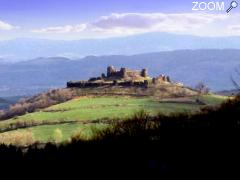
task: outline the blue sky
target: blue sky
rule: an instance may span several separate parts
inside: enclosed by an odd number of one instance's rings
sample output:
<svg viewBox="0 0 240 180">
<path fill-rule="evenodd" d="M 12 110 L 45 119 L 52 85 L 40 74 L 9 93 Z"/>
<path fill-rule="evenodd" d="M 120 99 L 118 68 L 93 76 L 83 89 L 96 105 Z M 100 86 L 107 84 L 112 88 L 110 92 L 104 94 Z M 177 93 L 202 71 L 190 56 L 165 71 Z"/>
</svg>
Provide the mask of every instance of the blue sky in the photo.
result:
<svg viewBox="0 0 240 180">
<path fill-rule="evenodd" d="M 192 4 L 189 0 L 179 3 L 179 0 L 137 0 L 43 0 L 39 1 L 33 0 L 0 0 L 0 18 L 13 23 L 30 27 L 34 27 L 44 25 L 57 25 L 67 23 L 77 23 L 97 19 L 95 18 L 113 13 L 123 13 L 134 12 L 143 13 L 166 12 L 190 12 Z"/>
<path fill-rule="evenodd" d="M 186 0 L 182 1 L 178 0 L 39 0 L 0 0 L 0 40 L 6 39 L 30 37 L 37 38 L 66 39 L 97 38 L 114 37 L 139 34 L 143 33 L 159 31 L 174 33 L 201 35 L 216 35 L 220 36 L 225 35 L 240 35 L 240 24 L 239 19 L 240 8 L 235 10 L 232 15 L 226 15 L 225 11 L 218 13 L 214 12 L 192 12 L 192 0 Z M 227 5 L 232 1 L 224 0 Z"/>
</svg>

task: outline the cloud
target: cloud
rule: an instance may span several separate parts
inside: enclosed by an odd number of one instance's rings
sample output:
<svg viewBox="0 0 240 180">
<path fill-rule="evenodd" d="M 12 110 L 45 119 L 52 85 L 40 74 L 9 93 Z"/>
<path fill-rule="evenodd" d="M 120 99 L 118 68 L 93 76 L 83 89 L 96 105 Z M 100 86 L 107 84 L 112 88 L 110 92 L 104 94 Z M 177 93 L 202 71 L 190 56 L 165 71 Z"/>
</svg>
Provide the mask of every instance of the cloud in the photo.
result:
<svg viewBox="0 0 240 180">
<path fill-rule="evenodd" d="M 40 29 L 32 30 L 32 32 L 39 33 L 49 33 L 53 34 L 62 33 L 81 33 L 92 35 L 97 35 L 105 37 L 110 36 L 119 36 L 132 35 L 141 33 L 156 32 L 163 32 L 176 33 L 191 34 L 200 35 L 204 33 L 208 34 L 207 30 L 214 29 L 214 24 L 221 22 L 226 23 L 232 17 L 224 14 L 191 13 L 168 14 L 166 13 L 114 13 L 108 16 L 103 16 L 95 21 L 82 24 L 51 27 L 44 28 Z M 219 31 L 219 33 L 226 34 L 226 32 L 222 32 L 218 29 L 212 30 L 212 34 Z"/>
<path fill-rule="evenodd" d="M 207 24 L 220 20 L 227 18 L 228 17 L 223 15 L 205 14 L 195 14 L 191 13 L 185 14 L 175 14 L 153 13 L 149 14 L 133 13 L 125 13 L 123 14 L 113 14 L 109 16 L 102 17 L 97 21 L 91 24 L 95 30 L 99 31 L 118 32 L 130 32 L 134 33 L 141 32 L 151 32 L 155 31 L 166 32 L 182 32 L 191 30 L 199 28 Z"/>
<path fill-rule="evenodd" d="M 76 26 L 69 25 L 63 26 L 49 27 L 40 29 L 32 30 L 32 32 L 39 33 L 70 33 L 75 32 L 73 33 L 81 32 L 85 30 L 86 26 L 85 24 L 81 24 L 79 25 L 74 25 Z"/>
<path fill-rule="evenodd" d="M 0 30 L 12 30 L 18 28 L 20 27 L 16 27 L 8 23 L 1 21 L 0 22 Z"/>
<path fill-rule="evenodd" d="M 238 25 L 232 25 L 228 26 L 228 29 L 233 33 L 240 33 L 240 24 Z"/>
</svg>

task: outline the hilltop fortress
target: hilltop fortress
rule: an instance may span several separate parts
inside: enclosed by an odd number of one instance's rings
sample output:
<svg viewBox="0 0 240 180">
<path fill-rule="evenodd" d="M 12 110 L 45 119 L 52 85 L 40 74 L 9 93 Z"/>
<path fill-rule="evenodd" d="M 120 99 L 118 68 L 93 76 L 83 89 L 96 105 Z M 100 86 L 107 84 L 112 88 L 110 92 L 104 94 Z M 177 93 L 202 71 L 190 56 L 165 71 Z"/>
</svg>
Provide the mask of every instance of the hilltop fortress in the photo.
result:
<svg viewBox="0 0 240 180">
<path fill-rule="evenodd" d="M 107 74 L 103 73 L 100 77 L 93 77 L 86 81 L 73 81 L 67 82 L 67 87 L 70 88 L 89 88 L 93 87 L 110 86 L 119 86 L 132 87 L 130 86 L 139 87 L 148 87 L 149 84 L 156 84 L 154 85 L 163 84 L 170 84 L 171 82 L 169 76 L 161 75 L 159 77 L 153 78 L 149 77 L 148 74 L 147 69 L 137 70 L 131 70 L 126 68 L 122 68 L 119 70 L 115 69 L 112 65 L 107 68 Z"/>
<path fill-rule="evenodd" d="M 135 80 L 141 78 L 147 78 L 148 74 L 147 76 L 147 71 L 146 69 L 142 69 L 141 71 L 134 70 L 130 70 L 125 68 L 121 68 L 120 71 L 119 71 L 112 66 L 109 66 L 107 69 L 107 76 L 104 75 L 106 74 L 102 74 L 102 77 L 107 79 L 110 80 L 112 79 L 113 80 L 123 79 L 128 80 L 126 79 L 131 80 Z"/>
</svg>

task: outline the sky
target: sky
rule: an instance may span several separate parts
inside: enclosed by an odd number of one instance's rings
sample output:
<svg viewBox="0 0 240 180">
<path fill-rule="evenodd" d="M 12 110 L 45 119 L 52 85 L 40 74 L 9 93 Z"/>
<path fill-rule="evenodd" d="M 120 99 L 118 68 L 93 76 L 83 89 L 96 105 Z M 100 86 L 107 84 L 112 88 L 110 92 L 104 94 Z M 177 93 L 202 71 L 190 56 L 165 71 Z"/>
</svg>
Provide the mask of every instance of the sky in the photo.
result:
<svg viewBox="0 0 240 180">
<path fill-rule="evenodd" d="M 56 39 L 67 40 L 116 37 L 129 36 L 143 33 L 160 32 L 164 32 L 180 34 L 185 34 L 201 36 L 240 36 L 240 2 L 238 7 L 234 9 L 227 15 L 226 10 L 230 6 L 231 0 L 218 1 L 226 3 L 224 11 L 212 11 L 208 10 L 200 11 L 193 11 L 193 0 L 103 0 L 43 0 L 39 1 L 35 0 L 0 0 L 0 40 L 19 38 L 35 38 Z M 211 1 L 205 0 L 206 4 Z M 199 1 L 203 2 L 204 0 Z"/>
</svg>

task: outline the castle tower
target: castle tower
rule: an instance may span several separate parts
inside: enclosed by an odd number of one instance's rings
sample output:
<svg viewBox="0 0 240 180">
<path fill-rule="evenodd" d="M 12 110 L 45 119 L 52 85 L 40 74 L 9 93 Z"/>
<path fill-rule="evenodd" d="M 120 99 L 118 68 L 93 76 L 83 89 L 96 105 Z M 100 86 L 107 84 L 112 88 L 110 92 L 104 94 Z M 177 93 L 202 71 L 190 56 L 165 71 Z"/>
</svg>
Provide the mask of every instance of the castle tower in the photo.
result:
<svg viewBox="0 0 240 180">
<path fill-rule="evenodd" d="M 147 71 L 147 69 L 142 69 L 141 74 L 142 77 L 146 78 L 148 76 Z"/>
<path fill-rule="evenodd" d="M 122 78 L 126 78 L 127 76 L 127 69 L 125 68 L 121 68 L 120 72 L 122 77 Z"/>
<path fill-rule="evenodd" d="M 163 81 L 166 82 L 167 80 L 166 76 L 163 76 Z"/>
<path fill-rule="evenodd" d="M 111 76 L 114 71 L 115 73 L 115 70 L 113 66 L 108 66 L 107 71 L 107 77 L 110 77 Z"/>
<path fill-rule="evenodd" d="M 171 77 L 167 76 L 167 82 L 171 82 L 170 78 Z"/>
<path fill-rule="evenodd" d="M 106 78 L 106 77 L 105 73 L 102 73 L 101 76 L 102 79 Z"/>
</svg>

